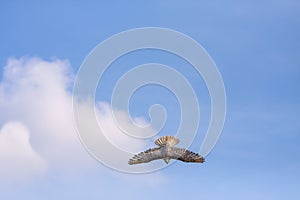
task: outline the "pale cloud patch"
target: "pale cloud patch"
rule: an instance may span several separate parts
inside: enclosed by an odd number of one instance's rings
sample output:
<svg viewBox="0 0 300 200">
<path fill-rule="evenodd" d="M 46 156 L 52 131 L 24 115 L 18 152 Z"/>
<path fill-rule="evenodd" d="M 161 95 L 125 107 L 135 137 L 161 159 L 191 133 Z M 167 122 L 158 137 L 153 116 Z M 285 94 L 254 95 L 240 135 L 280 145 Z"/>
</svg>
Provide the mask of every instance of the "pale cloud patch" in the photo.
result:
<svg viewBox="0 0 300 200">
<path fill-rule="evenodd" d="M 32 147 L 30 143 L 30 134 L 28 130 L 22 123 L 16 122 L 10 122 L 5 124 L 0 131 L 0 159 L 1 163 L 0 168 L 0 182 L 4 181 L 7 182 L 18 182 L 27 180 L 29 178 L 42 175 L 46 170 L 46 162 Z"/>
<path fill-rule="evenodd" d="M 23 58 L 19 59 L 9 59 L 7 65 L 4 70 L 3 76 L 3 80 L 0 85 L 0 108 L 2 112 L 0 116 L 0 123 L 12 120 L 17 120 L 23 123 L 30 131 L 32 145 L 41 156 L 46 159 L 50 169 L 65 172 L 69 172 L 85 166 L 89 166 L 91 162 L 85 151 L 81 147 L 74 130 L 74 125 L 72 115 L 71 94 L 68 90 L 69 84 L 71 83 L 72 75 L 70 72 L 70 67 L 68 62 L 59 60 L 47 61 L 37 58 Z"/>
<path fill-rule="evenodd" d="M 103 133 L 105 136 L 112 144 L 121 149 L 128 152 L 135 153 L 140 151 L 146 148 L 147 141 L 142 141 L 136 138 L 132 137 L 128 135 L 123 131 L 121 129 L 115 122 L 113 117 L 112 110 L 107 102 L 99 102 L 96 108 L 96 115 L 98 122 L 99 126 L 103 129 Z M 118 119 L 121 119 L 124 130 L 132 130 L 137 123 L 145 125 L 148 123 L 142 118 L 135 118 L 133 123 L 130 118 L 126 112 L 122 110 L 114 110 L 114 114 L 119 116 Z M 139 134 L 142 135 L 142 133 Z M 150 143 L 147 144 L 150 145 Z"/>
</svg>

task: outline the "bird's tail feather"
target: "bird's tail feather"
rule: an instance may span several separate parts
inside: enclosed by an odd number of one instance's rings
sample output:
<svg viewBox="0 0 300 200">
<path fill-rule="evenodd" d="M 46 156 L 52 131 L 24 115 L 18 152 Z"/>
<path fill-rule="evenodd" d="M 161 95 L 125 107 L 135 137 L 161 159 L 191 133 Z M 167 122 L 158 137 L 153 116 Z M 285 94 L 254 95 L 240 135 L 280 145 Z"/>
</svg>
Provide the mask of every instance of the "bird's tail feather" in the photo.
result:
<svg viewBox="0 0 300 200">
<path fill-rule="evenodd" d="M 161 146 L 166 146 L 166 145 L 170 146 L 174 146 L 180 142 L 181 141 L 177 138 L 173 136 L 164 136 L 159 138 L 155 141 L 155 143 L 156 145 Z"/>
</svg>

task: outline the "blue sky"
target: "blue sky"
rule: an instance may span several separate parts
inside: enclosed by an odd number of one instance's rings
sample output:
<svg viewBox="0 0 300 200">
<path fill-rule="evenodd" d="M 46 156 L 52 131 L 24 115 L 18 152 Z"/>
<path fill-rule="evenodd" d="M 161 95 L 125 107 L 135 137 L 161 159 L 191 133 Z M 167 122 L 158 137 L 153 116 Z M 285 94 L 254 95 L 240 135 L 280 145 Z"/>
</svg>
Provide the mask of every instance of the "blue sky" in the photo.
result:
<svg viewBox="0 0 300 200">
<path fill-rule="evenodd" d="M 300 175 L 300 92 L 300 62 L 299 58 L 300 46 L 299 40 L 300 30 L 300 3 L 295 0 L 277 1 L 213 1 L 208 2 L 194 1 L 153 1 L 149 2 L 133 1 L 90 1 L 85 3 L 78 1 L 54 1 L 43 3 L 39 1 L 2 1 L 0 8 L 0 63 L 1 67 L 0 98 L 0 120 L 1 134 L 6 136 L 16 130 L 30 136 L 30 147 L 38 154 L 30 154 L 29 159 L 34 159 L 37 164 L 23 163 L 13 158 L 8 159 L 0 153 L 0 164 L 9 161 L 8 166 L 29 166 L 28 171 L 17 170 L 12 172 L 9 167 L 0 167 L 2 179 L 0 193 L 1 199 L 101 199 L 125 199 L 134 198 L 153 199 L 158 197 L 180 199 L 188 197 L 194 199 L 299 199 Z M 110 36 L 124 30 L 147 26 L 165 27 L 179 31 L 193 38 L 205 48 L 216 63 L 223 78 L 227 95 L 227 113 L 226 122 L 221 136 L 216 146 L 206 159 L 206 163 L 202 165 L 186 164 L 178 162 L 158 172 L 142 175 L 133 175 L 121 173 L 109 169 L 94 160 L 78 145 L 70 146 L 70 152 L 64 148 L 55 150 L 56 147 L 67 146 L 69 140 L 79 142 L 74 133 L 66 139 L 59 134 L 61 130 L 70 130 L 55 122 L 56 117 L 66 125 L 64 113 L 50 113 L 51 110 L 59 111 L 69 106 L 70 94 L 73 79 L 83 60 L 96 45 Z M 97 95 L 97 101 L 109 101 L 109 95 L 115 80 L 131 66 L 149 62 L 159 62 L 168 64 L 187 76 L 196 91 L 204 117 L 197 137 L 190 149 L 198 151 L 209 117 L 209 98 L 203 81 L 188 68 L 188 64 L 173 56 L 163 52 L 149 50 L 128 55 L 114 63 L 104 80 L 107 93 Z M 176 131 L 179 119 L 178 104 L 172 95 L 160 88 L 152 86 L 133 95 L 132 114 L 146 118 L 149 105 L 159 103 L 166 105 L 169 117 L 163 133 Z M 36 174 L 32 172 L 22 180 L 17 177 L 29 172 L 29 168 L 42 170 Z M 27 86 L 26 80 L 34 81 L 41 90 Z M 9 144 L 0 141 L 0 147 L 4 146 Z M 56 58 L 66 62 L 53 62 Z M 14 69 L 21 71 L 15 75 Z M 15 58 L 9 64 L 9 58 Z M 80 156 L 71 156 L 77 152 Z M 50 127 L 45 131 L 42 127 Z M 56 136 L 50 136 L 54 131 Z M 122 65 L 128 67 L 118 68 Z"/>
</svg>

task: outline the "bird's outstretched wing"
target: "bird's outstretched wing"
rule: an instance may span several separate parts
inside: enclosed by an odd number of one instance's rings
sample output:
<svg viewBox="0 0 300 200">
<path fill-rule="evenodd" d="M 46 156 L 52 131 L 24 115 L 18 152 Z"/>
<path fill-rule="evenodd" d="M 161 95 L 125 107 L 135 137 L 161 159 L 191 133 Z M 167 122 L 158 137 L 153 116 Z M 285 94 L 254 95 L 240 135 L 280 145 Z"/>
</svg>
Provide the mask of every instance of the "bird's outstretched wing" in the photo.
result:
<svg viewBox="0 0 300 200">
<path fill-rule="evenodd" d="M 160 148 L 152 148 L 145 151 L 133 156 L 128 162 L 129 165 L 144 163 L 150 162 L 150 161 L 159 159 L 163 158 L 162 153 L 160 150 Z"/>
<path fill-rule="evenodd" d="M 170 152 L 169 150 L 169 156 L 170 158 L 179 160 L 185 162 L 194 162 L 203 163 L 205 161 L 204 157 L 198 154 L 188 150 L 180 148 L 176 148 L 174 146 Z"/>
</svg>

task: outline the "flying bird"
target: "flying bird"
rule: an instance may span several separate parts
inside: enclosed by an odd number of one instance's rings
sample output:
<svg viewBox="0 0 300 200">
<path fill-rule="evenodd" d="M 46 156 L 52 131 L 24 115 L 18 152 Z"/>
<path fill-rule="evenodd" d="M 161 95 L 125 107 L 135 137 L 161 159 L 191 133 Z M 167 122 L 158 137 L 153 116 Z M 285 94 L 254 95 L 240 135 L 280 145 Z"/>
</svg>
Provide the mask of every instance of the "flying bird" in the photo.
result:
<svg viewBox="0 0 300 200">
<path fill-rule="evenodd" d="M 206 160 L 202 156 L 186 149 L 173 147 L 181 141 L 177 138 L 172 136 L 165 136 L 158 138 L 154 143 L 160 147 L 152 148 L 133 156 L 128 162 L 129 165 L 144 163 L 147 163 L 154 160 L 163 159 L 167 165 L 169 163 L 170 159 L 176 159 L 185 162 L 193 162 L 202 163 Z"/>
</svg>

